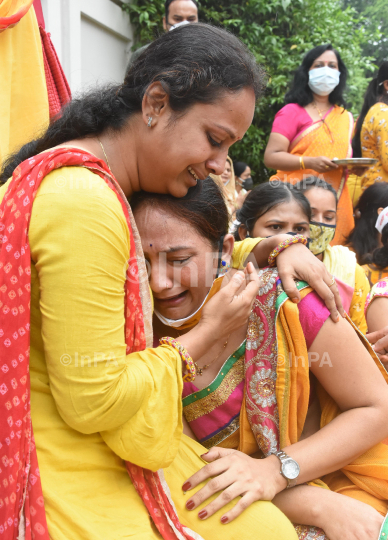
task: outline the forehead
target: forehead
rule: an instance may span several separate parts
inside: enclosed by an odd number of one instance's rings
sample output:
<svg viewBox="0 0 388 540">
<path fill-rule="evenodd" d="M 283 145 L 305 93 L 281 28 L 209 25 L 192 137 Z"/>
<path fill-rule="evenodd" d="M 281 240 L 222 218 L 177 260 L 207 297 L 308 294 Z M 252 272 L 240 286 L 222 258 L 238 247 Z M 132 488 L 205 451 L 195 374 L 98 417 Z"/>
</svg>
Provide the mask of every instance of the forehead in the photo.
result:
<svg viewBox="0 0 388 540">
<path fill-rule="evenodd" d="M 336 202 L 335 197 L 333 193 L 327 189 L 319 188 L 315 187 L 310 189 L 305 192 L 305 197 L 309 200 L 310 204 L 316 208 L 324 208 L 334 210 L 336 209 Z"/>
<path fill-rule="evenodd" d="M 245 88 L 235 93 L 227 92 L 214 102 L 205 104 L 198 103 L 192 107 L 191 112 L 186 116 L 192 121 L 199 121 L 210 127 L 222 126 L 226 128 L 236 136 L 238 140 L 242 138 L 252 122 L 255 109 L 255 96 L 252 88 Z"/>
<path fill-rule="evenodd" d="M 314 61 L 316 62 L 320 61 L 329 62 L 336 62 L 337 64 L 337 59 L 336 55 L 333 50 L 330 50 L 326 51 Z"/>
<path fill-rule="evenodd" d="M 143 246 L 144 251 L 147 252 L 151 250 L 159 252 L 166 251 L 177 246 L 198 246 L 207 243 L 190 223 L 175 216 L 168 212 L 150 204 L 142 204 L 141 207 L 135 210 L 134 215 Z"/>
<path fill-rule="evenodd" d="M 170 5 L 168 11 L 169 15 L 173 16 L 174 15 L 186 16 L 197 15 L 197 11 L 198 11 L 196 6 L 192 0 L 174 0 Z"/>
<path fill-rule="evenodd" d="M 292 200 L 288 202 L 281 203 L 267 212 L 261 219 L 264 221 L 268 221 L 274 219 L 286 221 L 291 222 L 299 222 L 308 219 L 301 205 L 295 200 Z"/>
</svg>

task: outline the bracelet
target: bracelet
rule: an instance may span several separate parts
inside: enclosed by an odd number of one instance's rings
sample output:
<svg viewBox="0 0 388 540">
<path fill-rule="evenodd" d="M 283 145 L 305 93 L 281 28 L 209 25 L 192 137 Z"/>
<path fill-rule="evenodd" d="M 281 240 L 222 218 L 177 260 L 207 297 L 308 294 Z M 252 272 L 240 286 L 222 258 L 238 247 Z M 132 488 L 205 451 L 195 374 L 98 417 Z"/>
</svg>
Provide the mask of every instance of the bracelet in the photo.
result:
<svg viewBox="0 0 388 540">
<path fill-rule="evenodd" d="M 270 254 L 268 259 L 268 263 L 270 267 L 275 266 L 275 262 L 278 255 L 292 244 L 301 243 L 307 245 L 308 241 L 306 237 L 302 235 L 296 235 L 294 236 L 290 236 L 290 238 L 285 240 L 276 246 L 274 250 Z"/>
<path fill-rule="evenodd" d="M 301 170 L 302 168 L 304 171 L 305 167 L 304 160 L 303 161 L 303 156 L 300 156 L 299 158 Z"/>
<path fill-rule="evenodd" d="M 179 354 L 186 367 L 187 372 L 182 379 L 186 382 L 191 382 L 195 380 L 196 372 L 195 366 L 193 360 L 187 351 L 182 344 L 173 338 L 169 337 L 164 337 L 159 340 L 160 345 L 168 345 L 175 349 Z"/>
</svg>

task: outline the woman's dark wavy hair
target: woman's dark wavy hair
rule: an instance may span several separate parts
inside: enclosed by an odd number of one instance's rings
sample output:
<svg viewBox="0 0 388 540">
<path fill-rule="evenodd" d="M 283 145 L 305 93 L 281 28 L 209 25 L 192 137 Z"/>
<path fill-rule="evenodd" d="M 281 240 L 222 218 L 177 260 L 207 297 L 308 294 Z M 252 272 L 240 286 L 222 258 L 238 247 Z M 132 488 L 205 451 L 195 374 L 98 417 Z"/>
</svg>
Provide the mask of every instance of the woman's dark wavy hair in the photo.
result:
<svg viewBox="0 0 388 540">
<path fill-rule="evenodd" d="M 304 194 L 313 188 L 320 188 L 328 191 L 332 193 L 334 197 L 336 206 L 337 208 L 338 202 L 337 197 L 337 193 L 333 187 L 328 183 L 321 178 L 311 175 L 294 184 L 293 188 L 300 192 Z"/>
<path fill-rule="evenodd" d="M 337 58 L 340 75 L 339 85 L 329 94 L 328 99 L 331 104 L 346 107 L 346 103 L 343 95 L 346 85 L 348 73 L 347 69 L 338 51 L 334 49 L 331 44 L 327 44 L 318 46 L 309 51 L 305 56 L 300 67 L 296 70 L 291 88 L 285 95 L 285 104 L 294 103 L 304 107 L 313 102 L 313 93 L 308 84 L 309 80 L 309 71 L 314 61 L 324 53 L 329 50 L 334 52 Z"/>
<path fill-rule="evenodd" d="M 124 127 L 132 115 L 141 112 L 143 97 L 151 83 L 158 81 L 169 95 L 169 104 L 175 115 L 182 115 L 192 106 L 197 103 L 213 103 L 226 92 L 236 93 L 245 88 L 252 88 L 257 99 L 262 93 L 265 85 L 264 72 L 257 64 L 253 56 L 239 39 L 225 30 L 201 23 L 181 26 L 172 32 L 165 33 L 153 42 L 131 67 L 122 85 L 99 88 L 71 101 L 61 112 L 61 116 L 54 120 L 42 136 L 26 144 L 17 152 L 6 160 L 0 176 L 0 182 L 5 182 L 20 163 L 32 156 L 73 139 L 99 136 L 106 131 L 118 132 Z"/>
<path fill-rule="evenodd" d="M 254 227 L 257 220 L 266 213 L 277 206 L 281 204 L 293 201 L 297 202 L 307 217 L 309 222 L 311 219 L 311 210 L 309 202 L 303 194 L 299 191 L 294 189 L 292 185 L 287 183 L 280 183 L 276 181 L 272 181 L 258 185 L 249 192 L 240 210 L 237 211 L 237 221 L 241 224 L 245 226 L 250 236 L 252 236 Z M 235 240 L 241 240 L 238 228 L 234 233 Z"/>
<path fill-rule="evenodd" d="M 384 92 L 383 82 L 388 79 L 388 61 L 384 61 L 381 65 L 377 76 L 373 78 L 368 87 L 364 97 L 364 100 L 360 115 L 357 120 L 356 127 L 352 141 L 353 157 L 362 157 L 361 136 L 362 125 L 370 108 L 379 101 L 383 101 L 388 104 L 388 99 Z"/>
<path fill-rule="evenodd" d="M 228 233 L 229 214 L 220 188 L 213 179 L 209 177 L 203 181 L 198 181 L 197 185 L 189 189 L 187 195 L 181 198 L 176 198 L 170 195 L 153 193 L 142 191 L 137 192 L 132 195 L 130 202 L 131 207 L 134 213 L 141 207 L 148 206 L 155 208 L 175 217 L 193 227 L 201 237 L 206 238 L 215 250 L 219 248 L 220 239 Z"/>
<path fill-rule="evenodd" d="M 383 261 L 382 256 L 388 252 L 388 245 L 383 253 L 378 248 L 378 232 L 375 226 L 378 215 L 377 211 L 380 207 L 384 208 L 388 206 L 388 184 L 382 182 L 373 184 L 363 192 L 355 209 L 355 226 L 347 239 L 347 244 L 356 252 L 358 264 L 364 264 L 373 263 L 380 266 Z M 383 231 L 387 237 L 388 230 L 385 232 L 386 226 Z M 382 241 L 385 247 L 385 243 L 382 237 Z M 375 261 L 375 254 L 378 256 Z M 388 264 L 382 266 L 385 268 Z"/>
</svg>

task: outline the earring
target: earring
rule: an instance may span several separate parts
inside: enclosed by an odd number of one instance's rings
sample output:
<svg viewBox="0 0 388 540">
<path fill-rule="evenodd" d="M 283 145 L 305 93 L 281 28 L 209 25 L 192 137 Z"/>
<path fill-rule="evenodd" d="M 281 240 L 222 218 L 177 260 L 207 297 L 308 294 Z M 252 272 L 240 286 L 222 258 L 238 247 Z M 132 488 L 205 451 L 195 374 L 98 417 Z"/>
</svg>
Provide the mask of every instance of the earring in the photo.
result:
<svg viewBox="0 0 388 540">
<path fill-rule="evenodd" d="M 152 122 L 153 118 L 151 116 L 148 118 L 148 122 L 147 127 L 150 128 L 152 127 Z"/>
<path fill-rule="evenodd" d="M 231 267 L 230 264 L 223 260 L 221 262 L 221 268 L 219 274 L 219 276 L 222 276 L 227 273 L 228 269 Z"/>
</svg>

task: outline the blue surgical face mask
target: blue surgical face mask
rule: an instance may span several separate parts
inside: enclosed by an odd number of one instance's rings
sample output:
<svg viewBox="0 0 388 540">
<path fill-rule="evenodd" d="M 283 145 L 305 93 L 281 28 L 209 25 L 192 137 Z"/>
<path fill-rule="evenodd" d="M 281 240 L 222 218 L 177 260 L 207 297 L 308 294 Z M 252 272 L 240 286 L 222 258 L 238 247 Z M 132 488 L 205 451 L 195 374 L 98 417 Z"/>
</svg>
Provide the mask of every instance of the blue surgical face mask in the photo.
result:
<svg viewBox="0 0 388 540">
<path fill-rule="evenodd" d="M 322 96 L 327 96 L 338 86 L 340 78 L 340 73 L 338 70 L 325 66 L 323 67 L 314 69 L 309 72 L 309 82 L 308 84 L 311 90 L 316 94 Z"/>
</svg>

